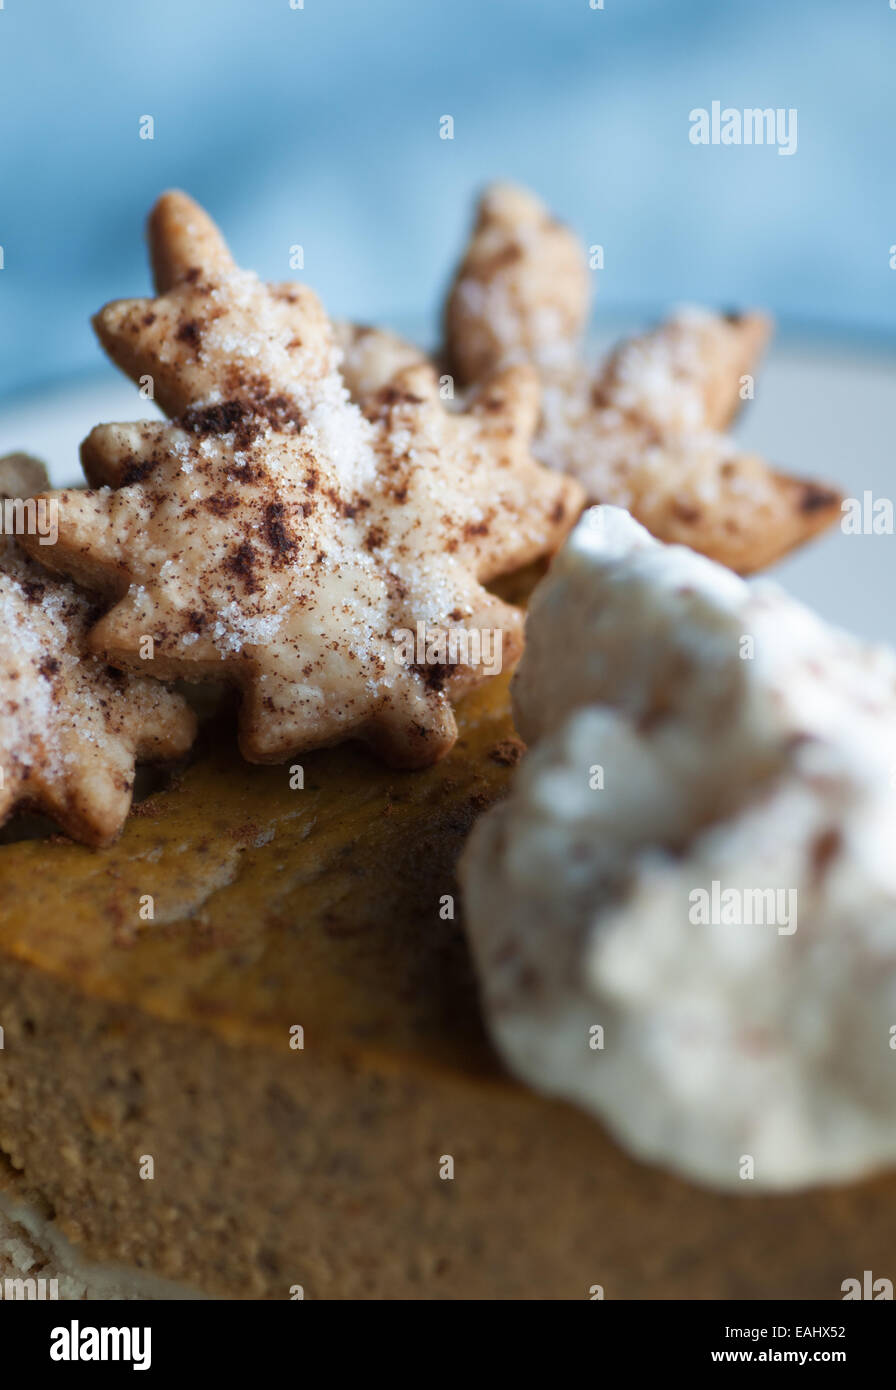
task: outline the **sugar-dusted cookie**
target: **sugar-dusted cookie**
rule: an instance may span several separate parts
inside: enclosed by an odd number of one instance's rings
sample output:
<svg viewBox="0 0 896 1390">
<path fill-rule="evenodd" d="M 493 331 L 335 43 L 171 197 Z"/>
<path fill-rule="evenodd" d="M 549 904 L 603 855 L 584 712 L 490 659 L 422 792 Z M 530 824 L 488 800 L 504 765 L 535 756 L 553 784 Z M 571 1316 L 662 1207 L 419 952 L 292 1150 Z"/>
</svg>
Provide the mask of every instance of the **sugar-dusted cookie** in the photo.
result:
<svg viewBox="0 0 896 1390">
<path fill-rule="evenodd" d="M 660 539 L 684 543 L 745 574 L 764 567 L 828 526 L 840 515 L 840 497 L 833 488 L 780 472 L 755 455 L 741 451 L 723 432 L 738 410 L 770 330 L 768 319 L 756 313 L 720 315 L 694 309 L 682 310 L 653 331 L 623 344 L 596 373 L 582 358 L 579 340 L 589 307 L 583 250 L 532 195 L 499 185 L 486 192 L 472 238 L 449 294 L 445 315 L 448 358 L 461 380 L 468 383 L 511 362 L 529 361 L 538 368 L 542 384 L 542 417 L 532 451 L 544 462 L 581 480 L 590 500 L 624 506 Z"/>
<path fill-rule="evenodd" d="M 342 353 L 339 370 L 352 399 L 361 403 L 388 384 L 399 371 L 427 360 L 425 353 L 414 344 L 394 333 L 382 328 L 340 321 L 333 324 L 334 338 Z"/>
<path fill-rule="evenodd" d="M 152 378 L 155 398 L 173 421 L 98 426 L 84 442 L 81 456 L 92 491 L 59 493 L 59 543 L 42 559 L 100 593 L 111 606 L 90 632 L 90 649 L 118 667 L 195 681 L 227 679 L 243 692 L 239 742 L 249 761 L 276 762 L 309 748 L 360 737 L 398 766 L 426 766 L 448 751 L 457 735 L 451 700 L 513 660 L 521 645 L 522 614 L 483 589 L 483 583 L 555 549 L 582 508 L 581 487 L 534 462 L 527 449 L 538 411 L 537 380 L 530 366 L 506 370 L 484 383 L 462 414 L 443 410 L 434 373 L 427 364 L 407 367 L 360 409 L 348 399 L 329 322 L 312 291 L 296 286 L 268 286 L 236 267 L 213 222 L 183 193 L 162 197 L 150 218 L 150 246 L 159 296 L 110 304 L 96 318 L 97 333 L 112 358 L 136 379 Z"/>
<path fill-rule="evenodd" d="M 28 806 L 52 817 L 69 836 L 94 846 L 111 842 L 121 830 L 131 802 L 135 760 L 177 758 L 189 748 L 195 733 L 195 720 L 184 700 L 156 681 L 118 672 L 87 650 L 86 639 L 95 614 L 90 600 L 69 581 L 56 579 L 20 548 L 6 529 L 0 536 L 0 824 L 19 806 Z M 20 454 L 0 460 L 0 505 L 15 518 L 7 503 L 29 493 L 47 479 L 40 465 Z M 36 554 L 41 553 L 39 536 L 33 536 Z"/>
<path fill-rule="evenodd" d="M 460 379 L 469 383 L 511 362 L 531 361 L 541 366 L 565 365 L 573 359 L 588 316 L 590 285 L 584 250 L 574 233 L 551 216 L 545 205 L 527 190 L 499 182 L 488 188 L 479 202 L 475 227 L 444 308 L 445 334 L 451 364 Z"/>
</svg>

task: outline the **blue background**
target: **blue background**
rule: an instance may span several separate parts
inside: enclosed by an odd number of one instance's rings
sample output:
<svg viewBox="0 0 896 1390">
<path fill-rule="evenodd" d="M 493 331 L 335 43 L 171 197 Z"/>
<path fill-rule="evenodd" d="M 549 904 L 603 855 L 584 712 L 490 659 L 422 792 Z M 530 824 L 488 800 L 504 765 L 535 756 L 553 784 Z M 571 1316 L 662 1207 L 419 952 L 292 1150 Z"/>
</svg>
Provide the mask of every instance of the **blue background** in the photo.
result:
<svg viewBox="0 0 896 1390">
<path fill-rule="evenodd" d="M 439 295 L 468 223 L 472 195 L 498 175 L 530 183 L 588 240 L 606 248 L 597 312 L 652 313 L 680 300 L 760 304 L 791 321 L 892 340 L 896 333 L 896 272 L 888 268 L 889 245 L 896 243 L 896 193 L 892 153 L 896 139 L 896 14 L 884 0 L 611 0 L 594 12 L 586 0 L 306 0 L 303 11 L 276 0 L 6 0 L 0 15 L 0 239 L 6 258 L 0 277 L 0 397 L 100 363 L 87 316 L 110 298 L 145 292 L 148 283 L 141 229 L 146 211 L 164 186 L 181 185 L 206 204 L 223 226 L 239 259 L 270 277 L 289 279 L 288 246 L 303 244 L 306 277 L 333 313 L 394 324 L 419 322 L 434 336 Z M 688 143 L 689 111 L 717 99 L 724 105 L 798 108 L 798 152 L 787 159 L 771 148 L 698 148 Z M 138 119 L 149 113 L 156 123 L 153 142 L 138 139 Z M 438 123 L 444 113 L 455 117 L 455 140 L 439 140 Z"/>
</svg>

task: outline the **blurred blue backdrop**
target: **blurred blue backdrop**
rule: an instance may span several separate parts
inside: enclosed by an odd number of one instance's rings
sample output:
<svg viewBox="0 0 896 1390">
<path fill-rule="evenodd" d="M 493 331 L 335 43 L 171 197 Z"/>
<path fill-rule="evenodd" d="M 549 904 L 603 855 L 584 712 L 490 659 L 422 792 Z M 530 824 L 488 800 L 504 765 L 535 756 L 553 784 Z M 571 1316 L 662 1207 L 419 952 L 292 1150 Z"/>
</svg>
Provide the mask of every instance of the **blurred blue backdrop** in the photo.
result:
<svg viewBox="0 0 896 1390">
<path fill-rule="evenodd" d="M 6 0 L 0 13 L 0 246 L 0 396 L 100 363 L 87 316 L 109 298 L 145 292 L 148 282 L 142 236 L 143 217 L 159 190 L 180 185 L 206 204 L 223 226 L 239 259 L 270 277 L 289 278 L 289 246 L 304 246 L 305 275 L 333 313 L 393 324 L 418 320 L 434 334 L 439 294 L 467 227 L 473 195 L 497 175 L 529 183 L 590 242 L 606 248 L 597 309 L 651 313 L 681 299 L 766 305 L 784 318 L 876 337 L 896 335 L 896 273 L 887 263 L 896 235 L 896 196 L 892 152 L 896 135 L 896 16 L 886 0 L 608 0 L 601 11 L 585 0 L 304 0 L 304 9 L 278 0 Z M 797 108 L 799 150 L 790 158 L 769 147 L 694 147 L 689 141 L 689 111 L 717 100 L 728 106 Z M 442 115 L 455 118 L 454 141 L 438 138 Z M 139 139 L 139 120 L 153 116 L 154 140 Z"/>
</svg>

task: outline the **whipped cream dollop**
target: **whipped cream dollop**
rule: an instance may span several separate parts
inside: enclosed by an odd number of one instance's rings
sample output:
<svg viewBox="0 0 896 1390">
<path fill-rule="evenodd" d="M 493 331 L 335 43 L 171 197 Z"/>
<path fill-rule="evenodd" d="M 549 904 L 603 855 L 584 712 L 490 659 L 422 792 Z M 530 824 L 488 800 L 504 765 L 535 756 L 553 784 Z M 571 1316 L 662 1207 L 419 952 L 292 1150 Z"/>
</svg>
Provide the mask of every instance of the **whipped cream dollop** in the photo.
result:
<svg viewBox="0 0 896 1390">
<path fill-rule="evenodd" d="M 831 628 L 768 581 L 751 584 L 685 548 L 662 546 L 620 508 L 602 507 L 588 511 L 531 600 L 525 653 L 514 682 L 515 722 L 530 748 L 507 800 L 478 821 L 461 862 L 467 925 L 491 1034 L 511 1070 L 539 1090 L 571 1100 L 598 1116 L 636 1154 L 712 1184 L 744 1191 L 844 1180 L 896 1160 L 896 656 Z"/>
</svg>

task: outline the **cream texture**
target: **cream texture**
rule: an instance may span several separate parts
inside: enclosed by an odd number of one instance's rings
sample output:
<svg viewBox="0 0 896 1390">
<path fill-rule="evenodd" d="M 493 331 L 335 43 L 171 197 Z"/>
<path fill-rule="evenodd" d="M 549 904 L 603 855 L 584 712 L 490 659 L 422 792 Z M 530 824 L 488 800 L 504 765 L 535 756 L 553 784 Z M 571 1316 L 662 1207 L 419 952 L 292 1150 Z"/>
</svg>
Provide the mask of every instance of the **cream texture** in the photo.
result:
<svg viewBox="0 0 896 1390">
<path fill-rule="evenodd" d="M 533 749 L 523 761 L 509 799 L 478 822 L 461 865 L 468 927 L 491 1032 L 511 1070 L 541 1091 L 568 1098 L 596 1115 L 636 1154 L 712 1184 L 744 1192 L 844 1180 L 896 1160 L 896 854 L 896 657 L 830 628 L 770 583 L 751 585 L 689 550 L 663 546 L 619 508 L 601 507 L 586 514 L 533 598 L 513 699 L 518 728 Z"/>
</svg>

